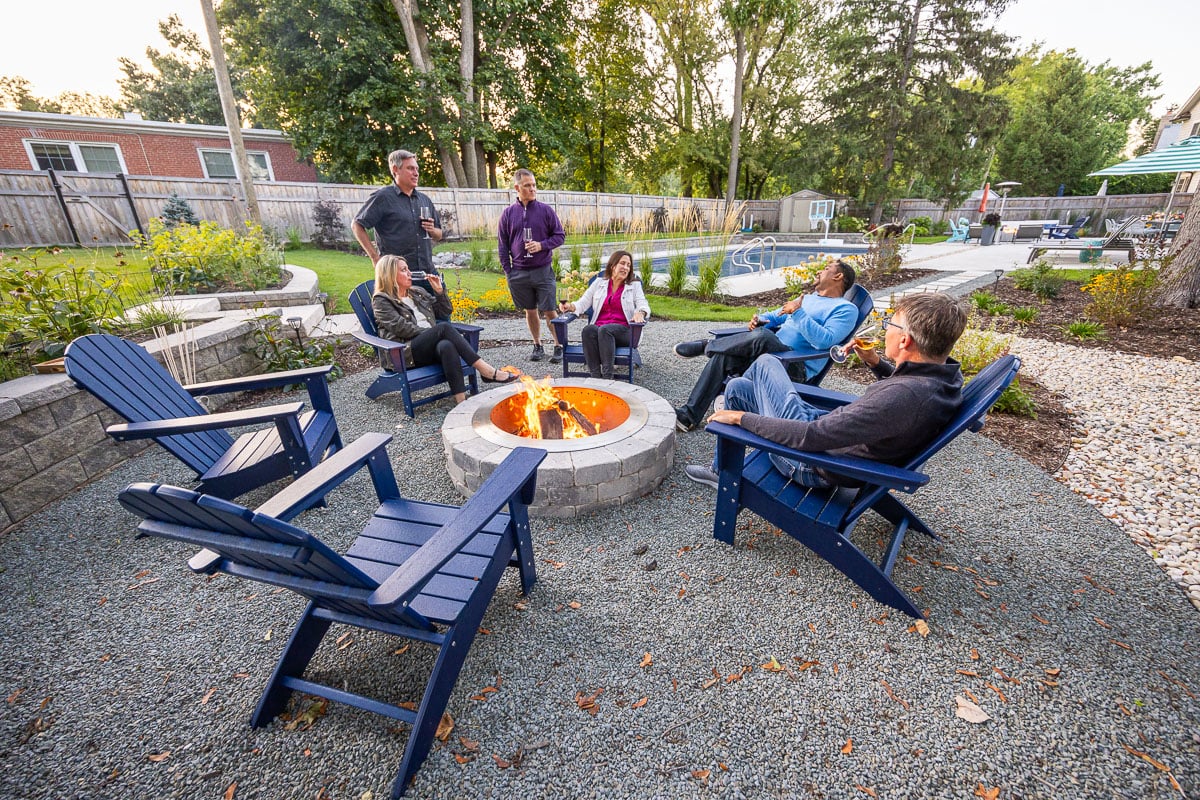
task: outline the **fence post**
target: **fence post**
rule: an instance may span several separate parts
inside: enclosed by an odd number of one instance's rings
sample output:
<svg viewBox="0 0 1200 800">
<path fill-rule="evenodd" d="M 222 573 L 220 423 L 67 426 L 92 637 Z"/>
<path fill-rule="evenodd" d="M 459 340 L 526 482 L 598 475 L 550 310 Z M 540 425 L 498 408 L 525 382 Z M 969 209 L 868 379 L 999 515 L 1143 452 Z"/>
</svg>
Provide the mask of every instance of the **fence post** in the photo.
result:
<svg viewBox="0 0 1200 800">
<path fill-rule="evenodd" d="M 63 194 L 62 189 L 54 169 L 47 169 L 46 171 L 51 182 L 52 187 L 62 213 L 70 231 L 73 241 L 76 246 L 81 246 L 81 241 Z"/>
<path fill-rule="evenodd" d="M 118 173 L 117 176 L 121 184 L 126 199 L 130 208 L 133 219 L 136 227 L 143 237 L 147 235 L 139 216 L 125 173 Z"/>
</svg>

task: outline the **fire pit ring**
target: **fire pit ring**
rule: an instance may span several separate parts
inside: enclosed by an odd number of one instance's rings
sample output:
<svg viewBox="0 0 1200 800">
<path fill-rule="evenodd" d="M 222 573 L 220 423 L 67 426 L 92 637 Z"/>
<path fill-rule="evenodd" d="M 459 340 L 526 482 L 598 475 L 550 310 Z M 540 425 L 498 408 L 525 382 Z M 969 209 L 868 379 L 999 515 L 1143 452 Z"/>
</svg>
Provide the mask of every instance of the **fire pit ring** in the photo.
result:
<svg viewBox="0 0 1200 800">
<path fill-rule="evenodd" d="M 447 470 L 458 491 L 469 497 L 491 472 L 516 446 L 538 447 L 549 453 L 538 469 L 538 482 L 530 512 L 537 516 L 574 517 L 608 506 L 624 504 L 649 493 L 661 483 L 673 464 L 675 437 L 675 416 L 673 406 L 650 390 L 623 382 L 590 379 L 552 380 L 554 388 L 575 389 L 609 394 L 628 405 L 628 417 L 616 427 L 585 438 L 554 440 L 531 439 L 508 433 L 493 423 L 493 411 L 509 398 L 525 392 L 525 387 L 516 383 L 473 396 L 449 412 L 441 428 L 447 459 Z"/>
</svg>

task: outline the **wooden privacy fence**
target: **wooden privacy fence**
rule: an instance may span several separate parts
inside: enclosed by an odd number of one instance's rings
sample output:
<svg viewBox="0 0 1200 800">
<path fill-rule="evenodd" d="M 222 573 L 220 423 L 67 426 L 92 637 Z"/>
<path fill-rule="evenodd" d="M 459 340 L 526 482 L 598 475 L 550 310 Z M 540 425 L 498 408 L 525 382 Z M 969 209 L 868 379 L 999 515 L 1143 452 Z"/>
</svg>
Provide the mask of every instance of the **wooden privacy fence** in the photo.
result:
<svg viewBox="0 0 1200 800">
<path fill-rule="evenodd" d="M 237 229 L 245 220 L 244 202 L 238 181 L 38 171 L 0 170 L 0 247 L 68 245 L 118 245 L 128 242 L 127 233 L 145 225 L 150 218 L 160 215 L 169 197 L 174 193 L 187 200 L 199 218 Z M 609 225 L 623 229 L 632 223 L 646 227 L 654 210 L 666 208 L 669 224 L 694 218 L 705 231 L 721 227 L 725 214 L 724 200 L 542 190 L 538 198 L 554 207 L 569 233 Z M 332 201 L 340 207 L 345 239 L 350 240 L 349 226 L 354 215 L 377 186 L 317 183 L 257 183 L 255 189 L 264 224 L 281 237 L 295 229 L 305 241 L 314 234 L 313 207 L 319 201 Z M 515 199 L 511 190 L 423 188 L 441 212 L 453 212 L 452 231 L 460 234 L 481 233 L 493 234 L 502 211 Z M 762 206 L 774 207 L 773 224 L 778 222 L 778 201 L 755 202 L 755 220 L 765 222 L 770 215 Z"/>
<path fill-rule="evenodd" d="M 1131 215 L 1144 215 L 1165 210 L 1169 194 L 1137 194 L 1133 195 L 1119 195 L 1055 197 L 1009 197 L 1005 199 L 1002 213 L 1003 221 L 1012 222 L 1029 219 L 1057 219 L 1063 222 L 1073 221 L 1082 216 L 1090 216 L 1089 227 L 1095 230 L 1104 219 L 1123 219 Z M 961 206 L 947 213 L 943 206 L 932 201 L 907 199 L 897 202 L 897 217 L 905 221 L 924 215 L 935 221 L 965 217 L 974 222 L 980 217 L 977 203 Z M 1184 212 L 1192 202 L 1193 193 L 1177 193 L 1171 202 L 1171 212 Z M 1001 212 L 1001 200 L 989 201 L 987 212 Z"/>
</svg>

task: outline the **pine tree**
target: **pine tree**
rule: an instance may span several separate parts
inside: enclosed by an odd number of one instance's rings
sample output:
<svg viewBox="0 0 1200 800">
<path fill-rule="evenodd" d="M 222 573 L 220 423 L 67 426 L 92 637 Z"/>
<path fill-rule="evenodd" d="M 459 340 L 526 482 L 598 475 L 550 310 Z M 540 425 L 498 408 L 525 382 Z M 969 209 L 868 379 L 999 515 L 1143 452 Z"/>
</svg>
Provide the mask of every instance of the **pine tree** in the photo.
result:
<svg viewBox="0 0 1200 800">
<path fill-rule="evenodd" d="M 173 192 L 166 203 L 161 214 L 161 218 L 168 228 L 173 228 L 181 224 L 198 225 L 199 220 L 191 207 L 185 199 Z"/>
</svg>

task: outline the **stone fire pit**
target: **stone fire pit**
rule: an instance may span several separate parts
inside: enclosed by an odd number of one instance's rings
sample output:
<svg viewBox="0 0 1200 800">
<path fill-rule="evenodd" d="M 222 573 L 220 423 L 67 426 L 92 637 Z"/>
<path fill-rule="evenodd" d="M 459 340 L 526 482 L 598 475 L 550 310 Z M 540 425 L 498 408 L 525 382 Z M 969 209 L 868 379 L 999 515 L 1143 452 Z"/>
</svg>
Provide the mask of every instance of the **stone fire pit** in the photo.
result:
<svg viewBox="0 0 1200 800">
<path fill-rule="evenodd" d="M 441 428 L 449 475 L 460 492 L 469 497 L 498 464 L 517 446 L 540 447 L 549 453 L 538 469 L 538 478 L 531 513 L 540 516 L 573 517 L 604 507 L 623 504 L 649 493 L 660 484 L 674 462 L 675 417 L 672 405 L 646 388 L 618 381 L 585 379 L 553 380 L 552 386 L 563 389 L 564 396 L 584 408 L 595 405 L 598 391 L 628 406 L 628 417 L 611 429 L 581 439 L 541 440 L 514 435 L 495 424 L 505 424 L 506 401 L 526 391 L 522 384 L 512 384 L 473 396 L 448 413 Z M 624 415 L 624 408 L 598 412 L 598 416 L 619 421 Z"/>
</svg>

